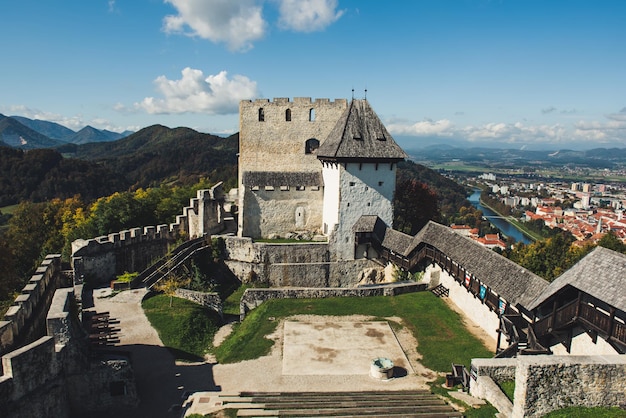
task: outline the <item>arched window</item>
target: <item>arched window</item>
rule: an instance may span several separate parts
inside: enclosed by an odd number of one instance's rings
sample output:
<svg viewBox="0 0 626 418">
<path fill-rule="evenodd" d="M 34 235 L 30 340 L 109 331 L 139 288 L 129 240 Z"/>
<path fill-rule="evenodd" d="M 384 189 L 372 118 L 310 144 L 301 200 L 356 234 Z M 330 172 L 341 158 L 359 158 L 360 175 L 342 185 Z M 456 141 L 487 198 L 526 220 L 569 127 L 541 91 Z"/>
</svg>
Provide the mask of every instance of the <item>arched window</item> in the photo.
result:
<svg viewBox="0 0 626 418">
<path fill-rule="evenodd" d="M 314 121 L 315 119 L 315 109 L 311 108 L 309 111 L 309 121 Z"/>
<path fill-rule="evenodd" d="M 319 140 L 315 139 L 316 138 L 311 138 L 306 141 L 305 146 L 305 154 L 311 154 L 315 152 L 319 147 L 320 143 Z"/>
<path fill-rule="evenodd" d="M 265 121 L 264 110 L 263 108 L 259 108 L 258 113 L 258 120 L 261 122 Z"/>
<path fill-rule="evenodd" d="M 290 109 L 286 109 L 285 114 L 285 120 L 287 121 L 291 121 L 291 111 Z"/>
</svg>

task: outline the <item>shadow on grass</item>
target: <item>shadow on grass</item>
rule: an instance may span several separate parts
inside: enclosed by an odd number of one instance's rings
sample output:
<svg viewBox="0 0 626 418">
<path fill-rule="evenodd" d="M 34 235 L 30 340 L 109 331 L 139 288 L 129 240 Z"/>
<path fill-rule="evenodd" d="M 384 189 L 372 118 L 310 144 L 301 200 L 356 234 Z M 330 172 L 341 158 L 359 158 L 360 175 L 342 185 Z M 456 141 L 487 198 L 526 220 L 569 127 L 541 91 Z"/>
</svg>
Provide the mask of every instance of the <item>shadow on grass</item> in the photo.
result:
<svg viewBox="0 0 626 418">
<path fill-rule="evenodd" d="M 166 347 L 175 359 L 186 362 L 199 362 L 204 361 L 204 358 L 192 353 L 186 352 L 186 351 L 171 347 Z"/>
</svg>

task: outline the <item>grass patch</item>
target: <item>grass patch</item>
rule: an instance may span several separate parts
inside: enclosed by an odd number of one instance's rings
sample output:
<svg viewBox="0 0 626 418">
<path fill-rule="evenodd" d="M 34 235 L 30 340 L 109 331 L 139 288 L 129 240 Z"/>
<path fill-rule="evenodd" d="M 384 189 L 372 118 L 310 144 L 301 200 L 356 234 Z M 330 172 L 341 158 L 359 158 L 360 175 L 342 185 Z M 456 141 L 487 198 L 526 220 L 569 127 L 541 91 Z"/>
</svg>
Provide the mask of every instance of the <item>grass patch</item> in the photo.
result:
<svg viewBox="0 0 626 418">
<path fill-rule="evenodd" d="M 513 380 L 505 380 L 507 381 L 502 381 L 499 385 L 499 386 L 503 392 L 509 399 L 513 404 L 514 402 L 515 381 Z"/>
<path fill-rule="evenodd" d="M 458 390 L 461 385 L 456 385 L 458 386 L 449 389 L 443 386 L 445 379 L 444 377 L 439 377 L 433 382 L 429 383 L 431 390 L 431 392 L 437 395 L 445 397 L 449 403 L 453 403 L 462 407 L 465 408 L 464 417 L 479 418 L 493 418 L 499 411 L 488 402 L 484 405 L 478 408 L 474 408 L 459 400 L 450 396 L 449 392 Z"/>
<path fill-rule="evenodd" d="M 464 364 L 469 368 L 472 357 L 493 357 L 493 353 L 488 349 L 464 327 L 459 314 L 449 309 L 443 301 L 429 292 L 419 292 L 390 297 L 299 299 L 270 300 L 250 312 L 243 322 L 236 327 L 233 332 L 215 351 L 219 363 L 231 363 L 260 357 L 269 353 L 273 342 L 263 337 L 275 331 L 279 319 L 298 314 L 327 315 L 368 315 L 380 318 L 395 316 L 403 318 L 405 326 L 413 333 L 419 344 L 418 352 L 424 357 L 419 361 L 425 366 L 438 372 L 450 372 L 452 362 Z"/>
<path fill-rule="evenodd" d="M 626 411 L 617 407 L 607 408 L 603 408 L 599 407 L 595 408 L 577 407 L 569 407 L 561 410 L 553 411 L 544 416 L 544 418 L 622 418 L 626 417 Z"/>
<path fill-rule="evenodd" d="M 187 300 L 174 297 L 170 308 L 170 296 L 159 294 L 144 300 L 142 306 L 149 321 L 157 331 L 164 345 L 170 349 L 177 359 L 193 361 L 200 360 L 212 347 L 213 338 L 221 323 L 221 319 L 217 313 L 203 306 Z"/>
<path fill-rule="evenodd" d="M 223 305 L 222 309 L 224 315 L 240 315 L 240 301 L 245 291 L 249 286 L 241 285 L 223 301 Z"/>
</svg>

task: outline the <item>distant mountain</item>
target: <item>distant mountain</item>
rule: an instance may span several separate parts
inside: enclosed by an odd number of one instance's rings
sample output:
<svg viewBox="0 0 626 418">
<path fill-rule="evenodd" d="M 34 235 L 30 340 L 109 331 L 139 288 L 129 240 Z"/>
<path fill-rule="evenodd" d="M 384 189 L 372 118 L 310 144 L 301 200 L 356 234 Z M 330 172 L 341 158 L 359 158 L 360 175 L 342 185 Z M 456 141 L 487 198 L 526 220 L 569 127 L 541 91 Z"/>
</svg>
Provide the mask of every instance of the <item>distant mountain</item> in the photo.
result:
<svg viewBox="0 0 626 418">
<path fill-rule="evenodd" d="M 474 147 L 465 148 L 461 147 L 452 147 L 447 146 L 429 146 L 419 149 L 412 149 L 407 151 L 414 161 L 441 163 L 456 161 L 472 165 L 508 167 L 514 168 L 544 166 L 560 166 L 573 165 L 598 169 L 609 168 L 614 168 L 618 166 L 626 166 L 626 148 L 598 148 L 584 151 L 564 149 L 560 150 L 529 150 Z"/>
<path fill-rule="evenodd" d="M 0 114 L 0 140 L 7 145 L 15 148 L 26 149 L 49 148 L 63 144 L 63 142 L 56 139 L 52 139 L 24 125 L 17 120 Z"/>
<path fill-rule="evenodd" d="M 57 123 L 43 120 L 35 120 L 20 116 L 9 116 L 25 126 L 51 139 L 60 141 L 66 143 L 83 144 L 93 142 L 104 142 L 115 141 L 134 133 L 131 131 L 126 131 L 119 133 L 87 126 L 77 132 Z"/>
<path fill-rule="evenodd" d="M 100 130 L 95 128 L 88 125 L 68 138 L 67 142 L 77 144 L 84 144 L 96 142 L 106 142 L 115 141 L 125 136 L 122 134 L 106 130 Z"/>
<path fill-rule="evenodd" d="M 76 132 L 60 124 L 43 120 L 35 120 L 20 116 L 9 116 L 31 129 L 40 133 L 52 139 L 60 140 L 68 143 L 70 138 L 77 133 Z"/>
</svg>

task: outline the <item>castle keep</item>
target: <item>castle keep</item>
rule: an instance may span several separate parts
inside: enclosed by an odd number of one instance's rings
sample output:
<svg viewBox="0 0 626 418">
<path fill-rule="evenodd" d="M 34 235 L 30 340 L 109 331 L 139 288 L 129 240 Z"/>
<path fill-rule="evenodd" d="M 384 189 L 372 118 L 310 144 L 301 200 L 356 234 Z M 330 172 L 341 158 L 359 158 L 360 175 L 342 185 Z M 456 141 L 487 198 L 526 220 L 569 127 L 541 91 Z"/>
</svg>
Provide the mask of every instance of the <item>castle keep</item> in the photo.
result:
<svg viewBox="0 0 626 418">
<path fill-rule="evenodd" d="M 392 203 L 395 186 L 396 163 L 406 158 L 406 154 L 395 142 L 366 100 L 336 100 L 296 98 L 293 102 L 286 99 L 243 101 L 240 106 L 239 236 L 255 238 L 281 237 L 294 232 L 305 232 L 312 236 L 322 234 L 335 244 L 334 255 L 341 260 L 355 259 L 352 227 L 362 215 L 377 215 L 391 226 L 393 215 Z"/>
</svg>

